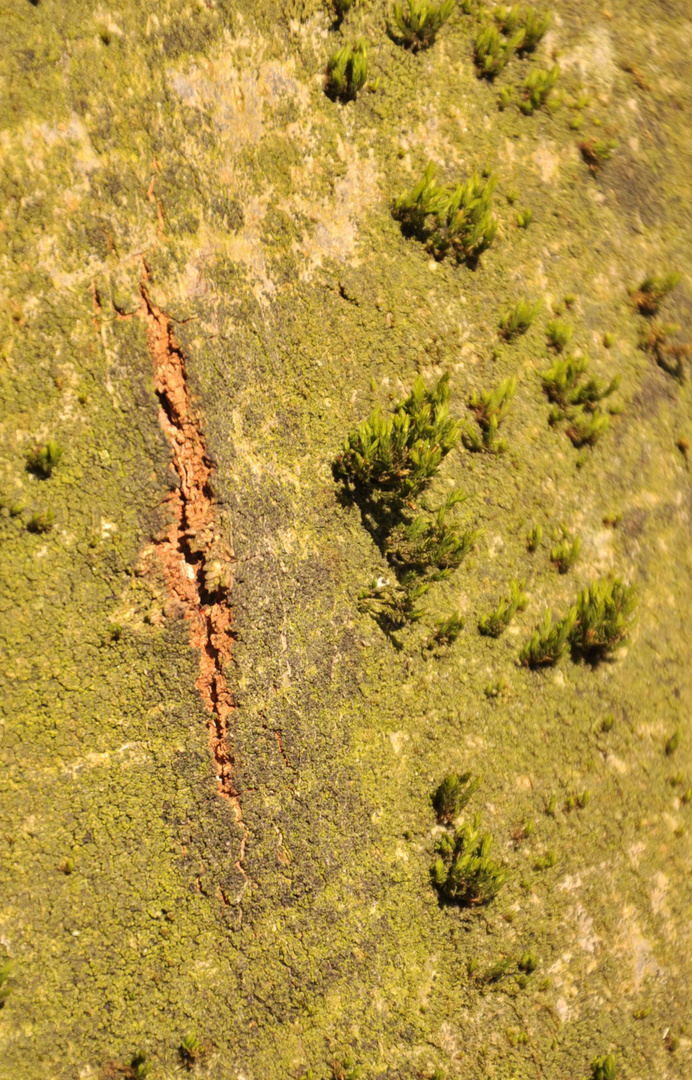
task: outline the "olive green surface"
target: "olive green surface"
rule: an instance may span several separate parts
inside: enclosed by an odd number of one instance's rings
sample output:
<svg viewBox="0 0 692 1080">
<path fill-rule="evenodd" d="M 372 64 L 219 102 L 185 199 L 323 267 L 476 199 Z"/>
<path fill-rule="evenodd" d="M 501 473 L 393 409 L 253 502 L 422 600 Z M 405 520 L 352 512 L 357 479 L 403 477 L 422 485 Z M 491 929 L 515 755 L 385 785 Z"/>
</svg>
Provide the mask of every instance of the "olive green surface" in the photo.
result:
<svg viewBox="0 0 692 1080">
<path fill-rule="evenodd" d="M 6 1 L 0 14 L 2 209 L 0 229 L 0 579 L 1 587 L 0 958 L 13 960 L 10 991 L 0 1011 L 0 1080 L 109 1077 L 145 1051 L 155 1080 L 184 1071 L 177 1047 L 192 1032 L 202 1044 L 196 1075 L 244 1080 L 330 1076 L 348 1058 L 368 1077 L 582 1080 L 596 1055 L 615 1053 L 618 1080 L 654 1080 L 692 1076 L 690 835 L 692 770 L 692 582 L 691 391 L 638 346 L 644 322 L 627 297 L 648 273 L 682 273 L 660 316 L 692 340 L 692 16 L 688 3 L 560 2 L 534 58 L 512 59 L 494 85 L 476 77 L 471 54 L 477 19 L 456 11 L 432 48 L 413 56 L 387 36 L 388 6 L 357 2 L 339 27 L 319 4 L 127 2 L 111 9 L 70 0 Z M 428 592 L 424 620 L 389 638 L 357 605 L 358 592 L 389 567 L 330 469 L 347 432 L 374 408 L 400 400 L 420 371 L 428 383 L 450 371 L 453 413 L 469 417 L 467 397 L 516 373 L 519 389 L 501 430 L 509 446 L 502 456 L 452 452 L 422 502 L 434 507 L 454 484 L 469 494 L 457 517 L 483 533 L 461 569 Z M 170 449 L 161 429 L 138 287 L 147 264 L 151 299 L 172 318 L 213 461 L 219 513 L 235 546 L 234 660 L 226 674 L 237 704 L 228 722 L 243 824 L 219 796 L 188 625 L 169 596 L 153 547 L 169 519 Z M 450 183 L 488 167 L 496 176 L 497 237 L 476 268 L 434 259 L 392 219 L 390 201 L 413 185 L 430 159 Z M 477 911 L 441 906 L 428 877 L 437 833 L 430 792 L 451 768 L 484 777 L 467 815 L 479 811 L 511 876 L 495 902 Z M 536 673 L 518 665 L 517 655 L 547 606 L 563 613 L 579 589 L 612 571 L 639 589 L 638 621 L 626 648 L 599 666 L 569 658 Z M 545 328 L 558 307 L 600 378 L 621 373 L 620 412 L 595 447 L 575 450 L 561 425 L 551 427 L 538 372 L 548 365 Z M 345 106 L 323 93 L 329 53 L 363 32 L 371 42 L 369 84 Z M 530 69 L 557 59 L 562 69 L 552 108 L 522 116 L 516 95 Z M 476 632 L 513 577 L 525 580 L 530 605 L 497 641 Z M 499 317 L 523 295 L 544 305 L 529 333 L 508 344 L 498 338 Z M 563 525 L 583 540 L 577 564 L 563 576 L 550 563 L 551 532 Z M 458 610 L 467 623 L 457 642 L 439 655 L 427 647 L 435 622 Z M 47 480 L 26 471 L 27 452 L 53 438 L 64 455 Z M 619 144 L 598 174 L 590 174 L 576 144 L 604 134 Z M 521 986 L 515 962 L 532 949 L 538 969 Z M 506 978 L 489 982 L 487 972 L 505 958 L 514 962 Z M 54 514 L 49 532 L 31 532 L 31 515 Z M 588 95 L 580 132 L 570 128 L 579 95 Z M 529 554 L 525 535 L 541 522 L 542 546 Z M 500 87 L 515 87 L 514 101 L 498 110 Z M 516 213 L 529 207 L 534 221 L 522 230 Z M 505 679 L 497 698 L 484 688 Z"/>
</svg>

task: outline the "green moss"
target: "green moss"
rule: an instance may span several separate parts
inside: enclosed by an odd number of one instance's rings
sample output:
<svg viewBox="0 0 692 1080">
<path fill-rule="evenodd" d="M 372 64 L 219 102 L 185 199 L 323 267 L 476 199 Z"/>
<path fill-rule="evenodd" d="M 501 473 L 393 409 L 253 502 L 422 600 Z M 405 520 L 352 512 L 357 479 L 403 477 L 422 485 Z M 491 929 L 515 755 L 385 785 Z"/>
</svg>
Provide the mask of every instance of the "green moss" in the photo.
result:
<svg viewBox="0 0 692 1080">
<path fill-rule="evenodd" d="M 516 613 L 524 611 L 528 603 L 528 598 L 522 591 L 525 585 L 525 579 L 520 582 L 513 578 L 510 582 L 510 593 L 508 597 L 502 597 L 496 610 L 480 619 L 478 625 L 479 632 L 485 636 L 498 637 L 506 630 Z"/>
<path fill-rule="evenodd" d="M 366 83 L 368 71 L 368 43 L 364 38 L 360 38 L 353 44 L 346 44 L 332 54 L 327 65 L 327 81 L 326 88 L 329 95 L 345 101 L 355 99 L 358 93 Z"/>
<path fill-rule="evenodd" d="M 469 399 L 468 406 L 472 411 L 480 431 L 478 435 L 473 428 L 467 425 L 462 432 L 462 440 L 467 449 L 475 452 L 485 451 L 494 454 L 503 453 L 506 449 L 506 440 L 497 437 L 497 432 L 509 409 L 516 391 L 517 381 L 514 375 L 503 380 L 495 390 L 478 393 L 474 391 Z"/>
<path fill-rule="evenodd" d="M 490 903 L 496 896 L 507 880 L 507 873 L 501 863 L 491 857 L 492 838 L 490 834 L 480 834 L 480 819 L 478 815 L 471 824 L 465 825 L 451 834 L 446 834 L 437 844 L 438 855 L 431 868 L 432 880 L 440 895 L 445 901 L 467 907 L 481 906 Z"/>
<path fill-rule="evenodd" d="M 429 163 L 421 179 L 408 193 L 394 200 L 392 214 L 401 224 L 404 232 L 415 236 L 423 242 L 437 260 L 450 253 L 459 261 L 475 265 L 482 254 L 492 243 L 497 231 L 498 224 L 492 212 L 492 196 L 497 180 L 491 175 L 483 179 L 475 173 L 463 184 L 459 183 L 454 187 L 436 185 L 435 180 L 435 166 Z"/>
<path fill-rule="evenodd" d="M 437 4 L 424 0 L 404 0 L 403 4 L 395 2 L 393 9 L 394 27 L 391 32 L 393 37 L 401 44 L 415 52 L 428 48 L 434 43 L 438 33 L 453 12 L 456 0 L 442 0 Z"/>
</svg>

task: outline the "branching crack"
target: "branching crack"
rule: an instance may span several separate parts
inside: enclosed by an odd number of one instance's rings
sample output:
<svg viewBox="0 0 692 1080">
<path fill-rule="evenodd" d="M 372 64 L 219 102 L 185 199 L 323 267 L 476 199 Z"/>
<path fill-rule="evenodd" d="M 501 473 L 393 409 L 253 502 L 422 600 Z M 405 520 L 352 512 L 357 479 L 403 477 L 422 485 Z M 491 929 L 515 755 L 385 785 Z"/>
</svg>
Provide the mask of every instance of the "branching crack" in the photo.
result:
<svg viewBox="0 0 692 1080">
<path fill-rule="evenodd" d="M 174 335 L 170 318 L 153 303 L 148 290 L 148 268 L 144 262 L 140 290 L 142 304 L 138 314 L 146 320 L 148 345 L 153 361 L 156 393 L 160 404 L 159 420 L 173 450 L 171 466 L 177 476 L 177 487 L 168 498 L 172 522 L 164 536 L 156 542 L 170 592 L 179 601 L 190 624 L 190 644 L 200 652 L 200 670 L 196 685 L 209 711 L 208 734 L 218 779 L 218 793 L 233 806 L 237 821 L 243 825 L 240 801 L 234 782 L 234 762 L 228 738 L 228 718 L 234 708 L 234 701 L 224 673 L 231 656 L 233 641 L 232 614 L 228 599 L 231 583 L 233 554 L 230 542 L 220 535 L 220 524 L 211 484 L 214 468 L 207 451 L 200 417 L 193 408 L 188 385 L 185 357 Z M 243 862 L 247 837 L 245 826 L 237 868 L 244 874 Z"/>
</svg>

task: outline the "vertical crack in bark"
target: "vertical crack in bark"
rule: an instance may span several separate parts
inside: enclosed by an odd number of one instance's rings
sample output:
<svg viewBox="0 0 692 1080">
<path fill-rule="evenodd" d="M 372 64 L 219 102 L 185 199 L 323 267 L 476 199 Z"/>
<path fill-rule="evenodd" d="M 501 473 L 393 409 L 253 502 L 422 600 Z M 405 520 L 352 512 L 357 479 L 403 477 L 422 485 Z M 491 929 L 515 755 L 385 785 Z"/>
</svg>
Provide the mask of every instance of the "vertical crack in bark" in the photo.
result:
<svg viewBox="0 0 692 1080">
<path fill-rule="evenodd" d="M 187 380 L 185 357 L 174 335 L 170 318 L 152 302 L 147 287 L 148 271 L 145 263 L 140 288 L 142 304 L 139 314 L 146 320 L 148 345 L 153 360 L 156 393 L 160 404 L 159 420 L 172 448 L 172 465 L 180 484 L 168 498 L 173 520 L 168 532 L 157 544 L 169 590 L 179 602 L 190 625 L 190 644 L 200 651 L 200 672 L 196 684 L 209 711 L 208 734 L 217 774 L 219 794 L 231 803 L 237 820 L 244 830 L 237 867 L 242 873 L 247 831 L 243 824 L 240 800 L 234 785 L 233 770 L 234 763 L 228 740 L 228 718 L 234 708 L 233 698 L 223 671 L 231 656 L 233 640 L 231 611 L 227 596 L 231 585 L 232 547 L 219 534 L 219 520 L 211 485 L 214 468 L 206 449 L 201 421 L 192 406 Z"/>
</svg>

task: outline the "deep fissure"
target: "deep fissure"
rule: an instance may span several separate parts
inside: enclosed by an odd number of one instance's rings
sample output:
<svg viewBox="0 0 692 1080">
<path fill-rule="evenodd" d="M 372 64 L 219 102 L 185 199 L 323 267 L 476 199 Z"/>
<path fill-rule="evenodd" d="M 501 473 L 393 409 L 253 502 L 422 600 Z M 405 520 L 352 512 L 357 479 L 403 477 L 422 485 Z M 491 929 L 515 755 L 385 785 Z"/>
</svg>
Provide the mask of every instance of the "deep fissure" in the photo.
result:
<svg viewBox="0 0 692 1080">
<path fill-rule="evenodd" d="M 148 346 L 153 360 L 156 394 L 160 405 L 159 420 L 171 446 L 172 466 L 177 478 L 176 487 L 167 498 L 172 521 L 156 543 L 169 590 L 180 604 L 190 624 L 190 644 L 200 651 L 200 672 L 196 684 L 209 711 L 208 736 L 217 774 L 219 795 L 232 804 L 237 821 L 245 828 L 237 867 L 242 873 L 247 831 L 243 824 L 241 807 L 233 776 L 234 762 L 228 738 L 228 718 L 235 707 L 224 670 L 231 657 L 233 641 L 232 614 L 227 595 L 232 555 L 230 544 L 221 537 L 219 519 L 210 483 L 215 468 L 207 452 L 200 418 L 193 408 L 188 384 L 185 357 L 174 335 L 170 318 L 153 303 L 147 287 L 148 269 L 144 263 L 140 291 L 142 303 L 139 313 L 146 321 Z"/>
</svg>

